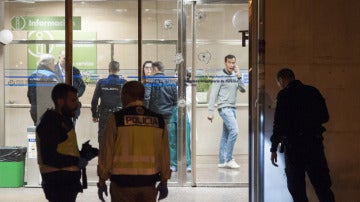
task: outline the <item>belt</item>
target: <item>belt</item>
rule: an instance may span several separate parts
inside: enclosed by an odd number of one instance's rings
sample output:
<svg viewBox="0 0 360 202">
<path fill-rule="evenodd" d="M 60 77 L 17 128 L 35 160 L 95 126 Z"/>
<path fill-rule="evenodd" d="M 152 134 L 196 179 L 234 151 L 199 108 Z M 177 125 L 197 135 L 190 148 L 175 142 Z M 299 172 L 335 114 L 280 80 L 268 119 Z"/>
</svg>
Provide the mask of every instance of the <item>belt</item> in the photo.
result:
<svg viewBox="0 0 360 202">
<path fill-rule="evenodd" d="M 228 106 L 226 107 L 218 108 L 218 111 L 222 111 L 220 110 L 228 108 L 236 109 L 236 107 L 232 107 Z"/>
<path fill-rule="evenodd" d="M 123 108 L 121 107 L 117 107 L 111 108 L 103 107 L 100 109 L 108 112 L 116 112 L 121 110 Z"/>
<path fill-rule="evenodd" d="M 123 108 L 121 107 L 114 107 L 116 108 L 108 109 L 109 112 L 116 112 L 121 110 Z"/>
</svg>

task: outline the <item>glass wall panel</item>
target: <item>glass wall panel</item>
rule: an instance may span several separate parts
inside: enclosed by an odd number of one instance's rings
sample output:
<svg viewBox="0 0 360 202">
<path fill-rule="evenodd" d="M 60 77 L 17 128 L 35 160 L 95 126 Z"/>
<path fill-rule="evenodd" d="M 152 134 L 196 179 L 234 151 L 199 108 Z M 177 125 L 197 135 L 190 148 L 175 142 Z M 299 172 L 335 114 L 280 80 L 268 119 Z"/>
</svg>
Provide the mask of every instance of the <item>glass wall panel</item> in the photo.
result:
<svg viewBox="0 0 360 202">
<path fill-rule="evenodd" d="M 59 51 L 64 48 L 65 22 L 65 7 L 64 2 L 6 1 L 2 4 L 4 7 L 3 20 L 6 29 L 12 30 L 13 38 L 12 43 L 6 46 L 4 53 L 4 72 L 5 88 L 3 96 L 5 101 L 5 146 L 25 146 L 28 148 L 25 173 L 25 180 L 28 186 L 39 186 L 41 181 L 37 165 L 35 141 L 34 126 L 44 111 L 53 105 L 49 94 L 56 82 L 60 82 L 63 78 L 61 74 L 56 76 L 56 81 L 40 73 L 51 72 L 47 70 L 55 70 L 55 64 L 58 61 Z M 80 21 L 76 21 L 74 27 L 75 29 L 79 29 Z M 34 81 L 29 83 L 30 80 Z"/>
<path fill-rule="evenodd" d="M 233 24 L 234 15 L 240 10 L 248 10 L 248 4 L 238 4 L 202 4 L 196 5 L 195 15 L 196 31 L 196 48 L 195 59 L 196 76 L 195 81 L 197 85 L 196 125 L 197 129 L 196 140 L 196 184 L 201 185 L 224 186 L 248 186 L 248 85 L 247 81 L 248 65 L 248 46 L 243 47 L 241 35 Z M 225 64 L 224 57 L 229 54 L 236 56 L 236 64 L 242 74 L 242 78 L 245 84 L 246 92 L 241 94 L 238 90 L 236 102 L 237 122 L 239 132 L 235 144 L 233 154 L 234 159 L 241 167 L 234 169 L 218 167 L 219 159 L 219 148 L 223 127 L 223 120 L 216 109 L 214 112 L 214 120 L 211 122 L 207 120 L 208 112 L 208 102 L 212 86 L 211 83 L 215 79 L 220 79 L 215 76 L 225 68 Z M 248 21 L 245 15 L 243 21 Z M 189 50 L 188 55 L 192 54 Z"/>
<path fill-rule="evenodd" d="M 236 55 L 237 64 L 243 74 L 243 79 L 247 78 L 248 52 L 248 47 L 242 47 L 241 35 L 234 27 L 232 23 L 233 16 L 238 10 L 247 9 L 247 4 L 204 4 L 196 5 L 195 21 L 196 25 L 196 43 L 195 58 L 192 57 L 191 44 L 192 35 L 191 30 L 191 7 L 189 3 L 186 7 L 186 45 L 185 66 L 188 71 L 196 67 L 196 74 L 190 82 L 197 85 L 196 103 L 192 103 L 197 111 L 196 119 L 197 125 L 192 144 L 196 144 L 196 151 L 192 151 L 192 156 L 196 161 L 196 181 L 198 185 L 212 186 L 225 185 L 246 185 L 248 180 L 248 155 L 248 93 L 238 93 L 236 105 L 239 131 L 234 151 L 235 160 L 240 164 L 240 169 L 230 169 L 218 168 L 218 153 L 222 127 L 222 119 L 215 111 L 215 120 L 211 123 L 207 120 L 208 110 L 208 100 L 211 81 L 217 72 L 224 68 L 224 57 L 228 54 Z M 73 8 L 73 66 L 78 68 L 86 85 L 84 93 L 80 98 L 82 105 L 80 116 L 76 122 L 76 128 L 79 144 L 89 140 L 93 146 L 98 147 L 98 123 L 92 122 L 91 103 L 96 84 L 100 78 L 105 78 L 109 75 L 108 66 L 110 61 L 115 60 L 120 63 L 120 75 L 127 80 L 138 80 L 138 59 L 139 55 L 138 38 L 138 6 L 137 1 L 114 1 L 74 1 Z M 29 146 L 27 132 L 34 124 L 29 112 L 31 106 L 27 97 L 29 85 L 28 78 L 38 67 L 37 63 L 41 56 L 48 53 L 52 55 L 57 63 L 61 51 L 65 49 L 65 7 L 64 2 L 54 1 L 42 1 L 29 3 L 9 2 L 4 3 L 5 7 L 4 20 L 5 28 L 11 29 L 14 35 L 14 40 L 12 44 L 6 46 L 4 57 L 5 90 L 4 94 L 5 106 L 5 141 L 5 145 Z M 179 10 L 177 1 L 149 1 L 142 2 L 142 36 L 141 61 L 161 61 L 165 68 L 165 75 L 174 76 L 177 63 L 176 55 L 179 47 L 178 38 L 178 14 Z M 189 183 L 192 179 L 191 172 L 173 172 L 170 185 L 178 186 L 179 177 L 185 177 Z M 88 179 L 92 184 L 97 181 L 96 169 L 97 158 L 89 163 L 88 172 Z M 51 100 L 48 98 L 40 105 L 43 111 L 52 104 Z M 185 159 L 185 151 L 179 155 L 180 159 Z M 50 92 L 52 85 L 48 88 L 45 92 Z M 37 169 L 36 161 L 33 168 Z"/>
<path fill-rule="evenodd" d="M 77 131 L 80 142 L 89 139 L 97 145 L 97 124 L 91 122 L 91 101 L 97 81 L 108 76 L 108 65 L 111 60 L 117 60 L 120 64 L 120 75 L 127 80 L 138 80 L 138 69 L 142 64 L 138 65 L 139 50 L 138 43 L 138 6 L 137 1 L 117 1 L 112 1 L 99 2 L 89 1 L 74 2 L 74 17 L 79 16 L 83 21 L 81 32 L 95 37 L 90 41 L 86 42 L 86 46 L 95 45 L 95 51 L 96 65 L 90 68 L 80 68 L 84 78 L 88 81 L 85 93 L 81 98 L 82 106 L 82 113 L 77 125 Z M 142 33 L 141 61 L 160 61 L 164 64 L 165 70 L 165 74 L 173 76 L 176 65 L 175 61 L 177 34 L 177 1 L 143 1 L 141 14 L 142 14 Z M 96 170 L 97 161 L 96 159 L 89 163 L 88 173 L 90 181 L 97 181 Z M 172 176 L 172 180 L 177 181 Z M 78 43 L 75 40 L 74 44 Z M 82 43 L 80 39 L 79 43 Z"/>
</svg>

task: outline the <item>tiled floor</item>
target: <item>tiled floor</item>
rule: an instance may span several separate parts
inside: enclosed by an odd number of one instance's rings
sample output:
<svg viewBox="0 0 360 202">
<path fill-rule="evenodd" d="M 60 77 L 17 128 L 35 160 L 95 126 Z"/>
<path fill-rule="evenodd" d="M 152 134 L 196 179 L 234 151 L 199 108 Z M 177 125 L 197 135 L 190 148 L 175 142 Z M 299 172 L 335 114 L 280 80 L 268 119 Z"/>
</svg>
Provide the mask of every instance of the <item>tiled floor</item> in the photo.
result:
<svg viewBox="0 0 360 202">
<path fill-rule="evenodd" d="M 169 197 L 162 201 L 177 202 L 204 202 L 244 202 L 248 201 L 248 159 L 247 155 L 243 155 L 239 156 L 235 156 L 235 159 L 241 167 L 238 169 L 217 168 L 217 156 L 197 156 L 196 173 L 196 187 L 191 187 L 190 185 L 192 174 L 187 172 L 186 176 L 187 182 L 186 187 L 179 187 L 178 183 L 178 172 L 172 173 L 172 178 L 169 183 Z M 0 202 L 39 202 L 46 201 L 41 188 L 0 188 Z M 96 171 L 96 160 L 90 162 L 87 172 L 88 172 L 89 188 L 82 193 L 78 195 L 78 202 L 94 202 L 99 201 L 97 197 L 97 190 L 96 186 L 93 186 L 97 180 Z M 106 201 L 110 201 L 109 197 Z"/>
</svg>

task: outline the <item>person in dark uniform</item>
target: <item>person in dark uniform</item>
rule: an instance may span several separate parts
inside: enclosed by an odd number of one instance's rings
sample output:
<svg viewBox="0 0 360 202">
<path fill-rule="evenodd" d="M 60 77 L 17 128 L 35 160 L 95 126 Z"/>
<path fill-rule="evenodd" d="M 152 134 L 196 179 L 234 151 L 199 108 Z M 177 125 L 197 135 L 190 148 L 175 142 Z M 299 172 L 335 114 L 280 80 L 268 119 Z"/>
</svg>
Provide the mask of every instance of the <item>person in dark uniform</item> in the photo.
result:
<svg viewBox="0 0 360 202">
<path fill-rule="evenodd" d="M 98 188 L 98 195 L 101 201 L 104 201 L 103 194 L 107 195 L 107 187 L 105 181 L 109 178 L 111 182 L 110 187 L 111 201 L 124 201 L 155 202 L 159 191 L 159 200 L 166 198 L 168 194 L 167 182 L 171 175 L 169 159 L 169 149 L 168 134 L 163 116 L 144 107 L 144 87 L 142 83 L 138 81 L 129 81 L 124 85 L 121 98 L 124 109 L 111 115 L 107 121 L 103 139 L 100 146 L 98 162 L 98 173 L 99 177 Z M 157 180 L 161 182 L 155 187 Z"/>
<path fill-rule="evenodd" d="M 79 69 L 74 66 L 73 67 L 73 85 L 78 91 L 78 96 L 79 98 L 83 95 L 86 88 L 85 82 L 83 81 L 81 73 Z M 55 68 L 54 72 L 61 78 L 61 82 L 65 82 L 65 67 L 66 63 L 65 50 L 61 50 L 59 54 L 58 61 L 55 66 Z M 75 115 L 73 118 L 74 126 L 76 123 L 76 121 L 80 115 L 81 102 L 79 102 L 79 105 Z"/>
<path fill-rule="evenodd" d="M 91 103 L 91 107 L 93 122 L 99 122 L 98 129 L 98 140 L 100 145 L 103 134 L 104 127 L 107 120 L 110 114 L 120 110 L 122 106 L 121 101 L 121 92 L 122 88 L 126 81 L 122 76 L 117 75 L 120 69 L 120 64 L 116 61 L 111 61 L 109 64 L 109 75 L 107 78 L 101 79 L 97 82 L 95 90 L 92 99 Z M 98 105 L 99 99 L 101 100 L 99 107 Z"/>
<path fill-rule="evenodd" d="M 306 193 L 305 173 L 307 173 L 320 202 L 331 202 L 335 201 L 333 193 L 331 189 L 331 181 L 326 158 L 324 153 L 323 138 L 322 134 L 326 129 L 321 125 L 329 121 L 329 116 L 325 101 L 320 92 L 314 87 L 308 85 L 304 85 L 301 81 L 295 80 L 295 76 L 292 70 L 285 68 L 278 72 L 277 77 L 278 84 L 281 89 L 277 96 L 277 102 L 274 120 L 273 131 L 271 138 L 271 161 L 274 166 L 277 166 L 277 147 L 281 141 L 280 152 L 285 151 L 285 171 L 287 178 L 287 183 L 288 189 L 293 198 L 294 202 L 307 202 L 308 200 Z"/>
<path fill-rule="evenodd" d="M 40 171 L 42 178 L 42 185 L 46 198 L 51 202 L 75 202 L 77 194 L 82 191 L 82 186 L 80 182 L 81 174 L 80 169 L 86 166 L 81 159 L 73 123 L 71 119 L 75 114 L 78 104 L 77 90 L 73 87 L 63 83 L 59 83 L 52 89 L 51 97 L 55 105 L 55 109 L 48 109 L 41 117 L 40 122 L 36 128 L 36 141 L 38 153 L 38 162 Z"/>
</svg>

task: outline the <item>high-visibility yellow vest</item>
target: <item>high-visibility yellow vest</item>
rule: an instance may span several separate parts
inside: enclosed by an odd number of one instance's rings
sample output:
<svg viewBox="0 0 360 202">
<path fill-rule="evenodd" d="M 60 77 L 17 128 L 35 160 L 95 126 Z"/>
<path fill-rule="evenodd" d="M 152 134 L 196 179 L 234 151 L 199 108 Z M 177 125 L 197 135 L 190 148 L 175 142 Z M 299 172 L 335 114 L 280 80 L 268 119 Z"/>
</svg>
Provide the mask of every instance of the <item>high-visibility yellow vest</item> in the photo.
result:
<svg viewBox="0 0 360 202">
<path fill-rule="evenodd" d="M 159 117 L 155 116 L 125 114 L 123 118 L 122 117 L 123 122 L 117 125 L 117 136 L 115 142 L 113 162 L 111 172 L 112 175 L 153 175 L 160 172 L 161 162 L 161 152 L 164 130 L 163 120 L 159 127 Z"/>
<path fill-rule="evenodd" d="M 73 128 L 67 133 L 68 137 L 65 141 L 57 145 L 57 152 L 61 154 L 68 155 L 76 157 L 79 157 L 80 155 L 76 137 L 76 134 L 74 128 Z M 38 135 L 37 134 L 36 140 L 37 138 L 36 144 L 37 142 L 38 156 L 38 162 L 41 174 L 42 173 L 46 173 L 53 172 L 61 170 L 70 171 L 77 171 L 79 170 L 78 166 L 70 166 L 62 168 L 58 168 L 44 164 L 41 157 L 40 142 Z"/>
</svg>

